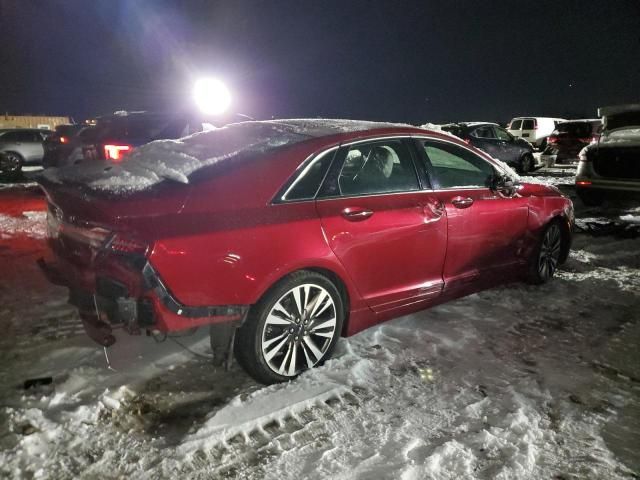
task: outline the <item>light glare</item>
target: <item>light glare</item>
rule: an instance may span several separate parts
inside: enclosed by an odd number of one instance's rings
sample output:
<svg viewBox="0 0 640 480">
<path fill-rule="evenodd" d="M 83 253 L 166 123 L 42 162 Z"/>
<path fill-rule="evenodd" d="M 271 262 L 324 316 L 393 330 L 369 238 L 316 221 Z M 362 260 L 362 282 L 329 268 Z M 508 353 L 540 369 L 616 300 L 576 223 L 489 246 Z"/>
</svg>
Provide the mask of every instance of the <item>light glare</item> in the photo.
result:
<svg viewBox="0 0 640 480">
<path fill-rule="evenodd" d="M 206 114 L 221 114 L 227 110 L 231 102 L 231 96 L 226 86 L 219 80 L 211 78 L 206 78 L 196 81 L 194 88 L 194 100 L 202 112 Z"/>
</svg>

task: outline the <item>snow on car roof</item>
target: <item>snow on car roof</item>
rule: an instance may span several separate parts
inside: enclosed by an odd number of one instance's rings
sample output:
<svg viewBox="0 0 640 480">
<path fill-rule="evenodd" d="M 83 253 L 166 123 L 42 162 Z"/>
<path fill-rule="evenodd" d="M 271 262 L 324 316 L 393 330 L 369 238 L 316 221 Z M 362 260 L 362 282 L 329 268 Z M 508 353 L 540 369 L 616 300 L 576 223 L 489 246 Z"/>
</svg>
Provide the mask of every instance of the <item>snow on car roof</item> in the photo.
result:
<svg viewBox="0 0 640 480">
<path fill-rule="evenodd" d="M 344 133 L 396 127 L 407 128 L 416 128 L 409 125 L 365 121 L 317 119 L 294 119 L 288 120 L 253 121 L 232 124 L 176 140 L 158 140 L 135 149 L 123 163 L 117 164 L 93 161 L 58 169 L 47 169 L 43 175 L 43 181 L 51 183 L 80 183 L 92 189 L 117 194 L 145 190 L 165 179 L 188 184 L 188 177 L 197 170 L 245 153 L 265 153 L 310 139 Z"/>
</svg>

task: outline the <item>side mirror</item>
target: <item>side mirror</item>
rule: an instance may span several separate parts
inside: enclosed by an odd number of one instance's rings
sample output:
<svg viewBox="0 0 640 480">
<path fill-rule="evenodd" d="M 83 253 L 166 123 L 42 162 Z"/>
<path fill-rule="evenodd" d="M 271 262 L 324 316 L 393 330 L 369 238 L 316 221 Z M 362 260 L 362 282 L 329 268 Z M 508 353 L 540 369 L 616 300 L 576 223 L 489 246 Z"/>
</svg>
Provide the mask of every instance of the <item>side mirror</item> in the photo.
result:
<svg viewBox="0 0 640 480">
<path fill-rule="evenodd" d="M 490 177 L 489 182 L 489 188 L 493 191 L 500 193 L 506 196 L 511 196 L 515 193 L 517 184 L 510 176 L 502 174 L 495 174 Z"/>
</svg>

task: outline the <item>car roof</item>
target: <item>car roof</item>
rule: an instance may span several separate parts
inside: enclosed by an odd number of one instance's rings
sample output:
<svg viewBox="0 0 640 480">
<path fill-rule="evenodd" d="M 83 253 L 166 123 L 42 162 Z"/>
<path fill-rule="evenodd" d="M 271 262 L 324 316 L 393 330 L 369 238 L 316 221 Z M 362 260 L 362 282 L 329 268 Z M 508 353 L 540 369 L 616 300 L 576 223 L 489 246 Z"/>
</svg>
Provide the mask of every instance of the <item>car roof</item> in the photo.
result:
<svg viewBox="0 0 640 480">
<path fill-rule="evenodd" d="M 486 125 L 496 126 L 500 126 L 500 125 L 494 122 L 493 122 L 492 122 L 470 121 L 472 122 L 460 122 L 457 124 L 469 127 L 474 127 Z"/>
<path fill-rule="evenodd" d="M 577 119 L 567 120 L 559 123 L 562 124 L 574 123 L 589 122 L 602 122 L 602 120 L 598 118 L 594 118 L 596 119 Z"/>
</svg>

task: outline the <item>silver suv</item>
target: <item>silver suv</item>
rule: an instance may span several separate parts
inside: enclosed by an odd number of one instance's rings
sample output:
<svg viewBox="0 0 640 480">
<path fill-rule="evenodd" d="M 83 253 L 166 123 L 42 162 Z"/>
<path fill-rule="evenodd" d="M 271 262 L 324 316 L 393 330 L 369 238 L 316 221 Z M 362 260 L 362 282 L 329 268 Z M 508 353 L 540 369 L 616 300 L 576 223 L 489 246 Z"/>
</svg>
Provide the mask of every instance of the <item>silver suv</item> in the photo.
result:
<svg viewBox="0 0 640 480">
<path fill-rule="evenodd" d="M 36 164 L 40 164 L 44 155 L 43 142 L 46 137 L 52 133 L 50 130 L 29 129 L 6 129 L 0 131 L 0 172 L 9 175 L 18 175 L 24 165 Z"/>
</svg>

